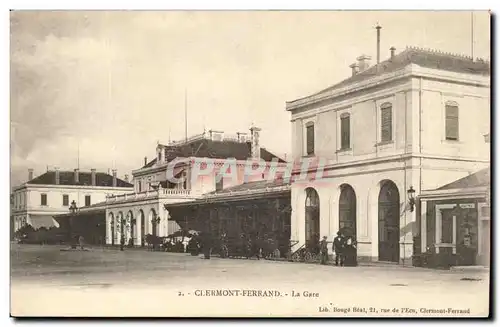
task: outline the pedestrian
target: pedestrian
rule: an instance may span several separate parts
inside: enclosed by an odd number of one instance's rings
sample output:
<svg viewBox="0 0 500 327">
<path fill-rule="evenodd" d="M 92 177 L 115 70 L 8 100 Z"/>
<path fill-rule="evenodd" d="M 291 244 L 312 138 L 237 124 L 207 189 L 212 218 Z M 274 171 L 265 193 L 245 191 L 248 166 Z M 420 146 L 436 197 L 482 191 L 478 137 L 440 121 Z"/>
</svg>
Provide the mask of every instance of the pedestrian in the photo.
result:
<svg viewBox="0 0 500 327">
<path fill-rule="evenodd" d="M 346 238 L 345 243 L 345 250 L 344 248 L 345 254 L 345 265 L 353 267 L 353 266 L 357 266 L 357 249 L 356 242 L 353 236 L 350 236 Z"/>
<path fill-rule="evenodd" d="M 207 231 L 205 234 L 204 232 L 203 244 L 203 248 L 204 258 L 206 259 L 210 259 L 211 245 L 211 236 Z"/>
<path fill-rule="evenodd" d="M 124 251 L 125 239 L 126 238 L 122 235 L 121 234 L 120 243 L 120 251 Z"/>
<path fill-rule="evenodd" d="M 327 236 L 324 236 L 320 244 L 320 248 L 321 262 L 322 265 L 326 265 L 328 260 L 328 249 L 327 240 Z"/>
<path fill-rule="evenodd" d="M 338 231 L 333 243 L 333 250 L 335 253 L 335 265 L 338 266 L 340 262 L 340 266 L 344 266 L 344 239 L 343 234 L 339 231 Z"/>
<path fill-rule="evenodd" d="M 84 238 L 81 234 L 78 239 L 78 242 L 81 250 L 85 249 L 84 248 Z"/>
</svg>

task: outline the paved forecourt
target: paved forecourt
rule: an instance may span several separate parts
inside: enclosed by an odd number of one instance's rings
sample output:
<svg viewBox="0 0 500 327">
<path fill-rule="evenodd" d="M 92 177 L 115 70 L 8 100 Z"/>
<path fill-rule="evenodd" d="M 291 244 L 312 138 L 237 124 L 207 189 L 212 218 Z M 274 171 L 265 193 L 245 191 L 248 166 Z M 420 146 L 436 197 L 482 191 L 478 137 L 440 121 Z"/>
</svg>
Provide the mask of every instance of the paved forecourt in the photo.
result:
<svg viewBox="0 0 500 327">
<path fill-rule="evenodd" d="M 14 245 L 11 249 L 11 289 L 13 314 L 48 315 L 78 315 L 165 316 L 194 315 L 199 316 L 234 315 L 298 315 L 331 316 L 354 315 L 361 316 L 373 314 L 386 315 L 415 314 L 439 315 L 435 310 L 446 310 L 448 315 L 468 316 L 486 314 L 488 306 L 488 273 L 443 271 L 417 268 L 387 267 L 340 267 L 261 260 L 229 259 L 213 258 L 209 260 L 182 254 L 136 250 L 92 249 L 88 251 L 59 251 L 63 247 L 50 246 Z"/>
</svg>

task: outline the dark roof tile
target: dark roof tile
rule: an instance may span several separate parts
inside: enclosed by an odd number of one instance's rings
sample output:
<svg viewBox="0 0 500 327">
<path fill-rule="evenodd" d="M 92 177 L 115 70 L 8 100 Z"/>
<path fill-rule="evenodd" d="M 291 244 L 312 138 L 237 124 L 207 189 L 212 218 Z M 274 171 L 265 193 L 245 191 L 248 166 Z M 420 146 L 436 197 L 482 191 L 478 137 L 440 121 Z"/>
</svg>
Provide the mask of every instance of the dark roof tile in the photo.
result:
<svg viewBox="0 0 500 327">
<path fill-rule="evenodd" d="M 473 74 L 478 75 L 490 75 L 490 64 L 486 61 L 473 61 L 468 57 L 450 54 L 438 51 L 410 47 L 393 57 L 371 67 L 334 85 L 312 95 L 308 96 L 288 102 L 291 104 L 302 99 L 328 92 L 375 76 L 397 71 L 411 64 L 415 64 L 423 67 L 443 70 L 452 72 Z"/>
<path fill-rule="evenodd" d="M 234 158 L 237 160 L 245 160 L 251 157 L 251 146 L 250 142 L 224 141 L 214 141 L 206 139 L 200 139 L 195 141 L 178 145 L 166 146 L 166 156 L 167 162 L 179 157 L 200 157 L 214 159 L 223 159 Z M 285 161 L 264 148 L 261 148 L 261 158 L 265 161 L 272 161 L 275 157 L 280 163 L 284 163 Z M 157 160 L 156 158 L 141 168 L 146 168 L 153 167 Z"/>
<path fill-rule="evenodd" d="M 464 188 L 473 188 L 477 187 L 488 186 L 491 184 L 490 167 L 489 167 L 475 173 L 450 183 L 438 188 L 438 190 L 444 190 Z"/>
<path fill-rule="evenodd" d="M 79 172 L 79 183 L 75 183 L 74 178 L 74 172 L 66 171 L 59 171 L 59 185 L 82 185 L 91 186 L 91 172 Z M 27 182 L 28 184 L 51 185 L 56 185 L 55 171 L 49 171 Z M 112 186 L 113 176 L 106 173 L 96 172 L 96 186 Z M 133 187 L 133 185 L 121 179 L 117 178 L 117 187 Z"/>
</svg>

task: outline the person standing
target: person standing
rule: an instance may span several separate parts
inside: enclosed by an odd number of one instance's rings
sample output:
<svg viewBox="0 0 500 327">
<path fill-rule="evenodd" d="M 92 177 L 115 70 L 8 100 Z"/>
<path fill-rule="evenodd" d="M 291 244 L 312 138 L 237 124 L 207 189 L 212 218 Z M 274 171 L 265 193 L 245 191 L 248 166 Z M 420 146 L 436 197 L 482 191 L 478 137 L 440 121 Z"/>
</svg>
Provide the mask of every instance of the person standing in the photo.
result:
<svg viewBox="0 0 500 327">
<path fill-rule="evenodd" d="M 339 231 L 338 231 L 333 243 L 333 250 L 335 253 L 335 265 L 338 266 L 340 261 L 340 266 L 344 266 L 344 238 L 341 232 Z"/>
<path fill-rule="evenodd" d="M 356 242 L 352 236 L 350 236 L 346 238 L 345 243 L 345 265 L 350 267 L 357 266 L 357 249 Z"/>
<path fill-rule="evenodd" d="M 211 236 L 209 232 L 205 232 L 207 233 L 204 233 L 203 244 L 203 248 L 204 258 L 206 259 L 210 259 L 211 245 Z"/>
<path fill-rule="evenodd" d="M 80 245 L 80 250 L 83 250 L 84 248 L 84 238 L 81 234 L 78 239 L 79 247 Z"/>
<path fill-rule="evenodd" d="M 326 265 L 328 260 L 328 249 L 327 240 L 327 236 L 324 236 L 321 242 L 320 243 L 320 248 L 321 262 L 319 262 L 323 265 Z"/>
</svg>

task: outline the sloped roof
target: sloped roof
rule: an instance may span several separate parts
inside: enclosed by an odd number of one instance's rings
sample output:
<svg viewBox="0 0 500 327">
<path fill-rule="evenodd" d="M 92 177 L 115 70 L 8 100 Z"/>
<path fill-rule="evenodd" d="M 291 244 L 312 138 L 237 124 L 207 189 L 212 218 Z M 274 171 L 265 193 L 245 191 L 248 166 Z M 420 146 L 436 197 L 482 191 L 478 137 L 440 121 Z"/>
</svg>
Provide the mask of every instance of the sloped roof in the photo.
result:
<svg viewBox="0 0 500 327">
<path fill-rule="evenodd" d="M 302 99 L 328 92 L 336 89 L 380 75 L 397 71 L 411 64 L 415 64 L 422 67 L 443 70 L 453 72 L 490 76 L 490 63 L 487 61 L 479 60 L 473 61 L 471 57 L 447 53 L 429 49 L 425 49 L 413 47 L 408 47 L 407 49 L 398 54 L 393 57 L 381 62 L 338 83 L 316 93 L 305 97 L 288 102 L 291 104 Z"/>
<path fill-rule="evenodd" d="M 74 172 L 68 171 L 59 171 L 59 185 L 83 185 L 90 186 L 92 185 L 91 178 L 91 172 L 79 172 L 79 182 L 75 184 L 74 177 Z M 27 182 L 28 184 L 51 185 L 56 185 L 55 180 L 55 171 L 49 171 Z M 111 187 L 113 184 L 113 176 L 106 173 L 96 172 L 96 186 L 107 186 Z M 133 187 L 133 185 L 121 179 L 117 178 L 117 187 Z"/>
<path fill-rule="evenodd" d="M 251 157 L 251 142 L 240 142 L 229 140 L 219 141 L 215 141 L 207 139 L 201 139 L 179 145 L 165 146 L 166 150 L 165 152 L 167 162 L 179 157 L 200 157 L 214 159 L 223 159 L 234 158 L 237 160 L 245 160 Z M 272 161 L 275 157 L 279 162 L 284 163 L 285 161 L 264 148 L 260 148 L 261 158 L 265 161 Z M 146 168 L 153 167 L 157 160 L 156 158 L 141 168 Z"/>
<path fill-rule="evenodd" d="M 252 182 L 245 183 L 231 187 L 225 188 L 219 191 L 214 191 L 206 194 L 225 194 L 234 192 L 259 190 L 269 188 L 290 185 L 290 183 L 282 179 L 275 179 L 270 181 L 268 180 L 264 180 Z"/>
<path fill-rule="evenodd" d="M 438 188 L 437 190 L 443 190 L 456 189 L 471 188 L 487 186 L 491 184 L 490 167 L 489 167 L 475 173 Z"/>
<path fill-rule="evenodd" d="M 201 205 L 209 203 L 216 203 L 238 201 L 250 201 L 263 198 L 267 198 L 275 196 L 289 196 L 291 192 L 290 188 L 280 188 L 278 187 L 288 186 L 291 184 L 279 179 L 271 181 L 266 180 L 246 183 L 231 187 L 225 188 L 225 189 L 204 194 L 201 198 L 195 200 L 184 202 L 180 202 L 165 204 L 165 208 L 169 210 L 173 208 L 188 208 L 194 205 Z M 248 194 L 242 193 L 249 190 Z M 269 191 L 265 189 L 269 187 Z"/>
</svg>

